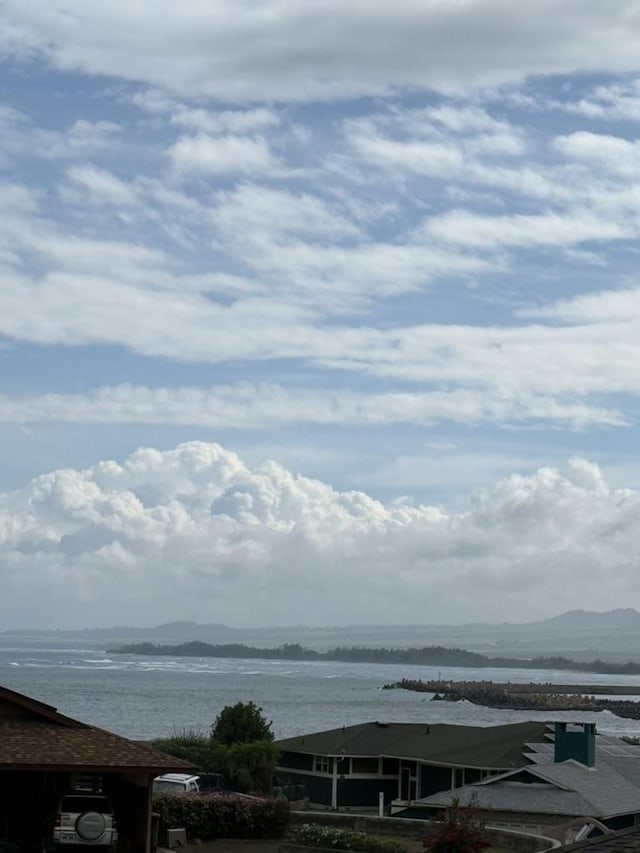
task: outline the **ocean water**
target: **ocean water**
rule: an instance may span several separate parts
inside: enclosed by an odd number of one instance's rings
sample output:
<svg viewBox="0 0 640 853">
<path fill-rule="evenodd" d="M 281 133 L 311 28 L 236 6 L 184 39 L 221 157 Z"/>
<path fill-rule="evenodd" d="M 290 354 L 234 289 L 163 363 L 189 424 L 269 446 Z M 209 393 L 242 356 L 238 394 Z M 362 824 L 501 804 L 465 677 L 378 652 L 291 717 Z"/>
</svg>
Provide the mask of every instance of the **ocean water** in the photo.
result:
<svg viewBox="0 0 640 853">
<path fill-rule="evenodd" d="M 137 740 L 168 736 L 186 729 L 206 732 L 224 705 L 251 700 L 262 706 L 277 738 L 373 720 L 478 725 L 490 725 L 534 719 L 552 719 L 596 722 L 600 732 L 640 735 L 640 721 L 622 719 L 608 712 L 541 712 L 488 709 L 468 703 L 430 702 L 430 694 L 381 689 L 384 684 L 402 679 L 494 680 L 499 681 L 640 685 L 640 676 L 609 676 L 548 670 L 490 669 L 315 662 L 257 661 L 229 659 L 109 655 L 101 649 L 18 644 L 0 649 L 0 684 L 48 703 L 64 714 Z"/>
</svg>

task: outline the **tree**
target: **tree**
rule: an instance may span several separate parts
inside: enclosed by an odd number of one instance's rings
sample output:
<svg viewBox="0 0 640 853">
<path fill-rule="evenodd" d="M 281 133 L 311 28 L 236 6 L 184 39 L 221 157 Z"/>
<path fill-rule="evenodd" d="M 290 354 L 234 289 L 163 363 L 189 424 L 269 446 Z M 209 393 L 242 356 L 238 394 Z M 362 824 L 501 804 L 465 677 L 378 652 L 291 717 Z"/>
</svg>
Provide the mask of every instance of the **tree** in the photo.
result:
<svg viewBox="0 0 640 853">
<path fill-rule="evenodd" d="M 252 743 L 256 741 L 273 741 L 274 737 L 271 727 L 273 722 L 267 721 L 260 707 L 251 701 L 247 703 L 239 702 L 232 706 L 225 706 L 216 719 L 212 727 L 211 734 L 212 739 L 227 746 L 239 743 Z"/>
<path fill-rule="evenodd" d="M 154 741 L 153 745 L 162 752 L 190 761 L 202 771 L 220 772 L 235 789 L 246 792 L 257 791 L 268 793 L 271 788 L 279 753 L 275 744 L 270 722 L 263 715 L 262 708 L 251 702 L 245 703 L 239 702 L 232 706 L 225 706 L 215 720 L 209 736 L 188 730 L 176 733 L 173 737 Z"/>
<path fill-rule="evenodd" d="M 427 853 L 481 853 L 491 846 L 485 830 L 484 824 L 474 816 L 472 809 L 468 807 L 461 807 L 458 800 L 454 799 L 451 804 L 446 810 L 443 818 L 435 823 L 432 834 L 422 842 Z"/>
</svg>

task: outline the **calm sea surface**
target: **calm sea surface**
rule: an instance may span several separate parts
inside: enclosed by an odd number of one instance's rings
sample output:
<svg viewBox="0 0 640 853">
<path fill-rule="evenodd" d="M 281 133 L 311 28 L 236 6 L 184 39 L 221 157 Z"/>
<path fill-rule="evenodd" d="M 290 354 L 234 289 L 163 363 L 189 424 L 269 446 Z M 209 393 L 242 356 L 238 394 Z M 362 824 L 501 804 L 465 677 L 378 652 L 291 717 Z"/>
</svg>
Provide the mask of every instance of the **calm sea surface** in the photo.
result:
<svg viewBox="0 0 640 853">
<path fill-rule="evenodd" d="M 67 715 L 137 740 L 170 735 L 185 728 L 206 731 L 220 710 L 227 704 L 252 700 L 262 706 L 278 738 L 372 720 L 489 725 L 533 719 L 559 719 L 596 722 L 600 731 L 617 734 L 640 734 L 640 722 L 619 718 L 610 713 L 506 711 L 482 708 L 468 703 L 430 702 L 430 694 L 383 690 L 381 685 L 404 678 L 427 679 L 433 678 L 505 681 L 640 685 L 640 676 L 611 676 L 548 671 L 478 669 L 314 662 L 242 661 L 233 659 L 156 657 L 108 655 L 99 649 L 39 647 L 24 645 L 0 648 L 0 684 L 51 704 Z"/>
</svg>

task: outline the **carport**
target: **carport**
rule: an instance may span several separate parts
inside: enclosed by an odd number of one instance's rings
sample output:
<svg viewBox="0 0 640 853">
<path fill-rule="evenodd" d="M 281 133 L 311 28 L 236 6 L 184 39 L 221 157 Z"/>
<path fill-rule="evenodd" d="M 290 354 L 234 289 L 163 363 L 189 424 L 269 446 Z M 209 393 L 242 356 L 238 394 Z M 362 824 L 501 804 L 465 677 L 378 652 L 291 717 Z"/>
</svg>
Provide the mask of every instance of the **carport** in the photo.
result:
<svg viewBox="0 0 640 853">
<path fill-rule="evenodd" d="M 61 714 L 53 707 L 0 686 L 0 841 L 17 845 L 23 853 L 40 853 L 50 841 L 53 818 L 62 795 L 76 789 L 99 791 L 109 796 L 118 822 L 119 836 L 118 850 L 124 853 L 150 853 L 151 784 L 154 777 L 166 772 L 191 770 L 190 765 L 155 751 L 149 747 L 86 724 Z"/>
</svg>

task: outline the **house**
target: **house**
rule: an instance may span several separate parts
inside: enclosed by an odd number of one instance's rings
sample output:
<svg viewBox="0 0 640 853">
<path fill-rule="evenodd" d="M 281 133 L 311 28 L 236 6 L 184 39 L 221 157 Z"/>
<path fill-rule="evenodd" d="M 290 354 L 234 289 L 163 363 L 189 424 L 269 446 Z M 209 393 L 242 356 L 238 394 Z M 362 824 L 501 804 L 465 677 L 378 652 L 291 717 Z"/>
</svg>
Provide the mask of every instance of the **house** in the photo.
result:
<svg viewBox="0 0 640 853">
<path fill-rule="evenodd" d="M 603 830 L 615 830 L 640 824 L 640 748 L 610 736 L 596 735 L 595 725 L 591 723 L 569 726 L 565 723 L 557 723 L 541 742 L 528 744 L 527 760 L 518 768 L 460 787 L 454 791 L 443 791 L 420 798 L 411 804 L 399 803 L 394 810 L 399 816 L 428 819 L 436 817 L 455 799 L 462 805 L 472 805 L 478 817 L 493 826 L 565 839 L 568 831 L 575 833 L 581 826 L 588 826 L 594 822 Z"/>
<path fill-rule="evenodd" d="M 63 715 L 52 706 L 0 686 L 0 841 L 12 842 L 24 849 L 42 850 L 51 837 L 52 819 L 62 795 L 80 786 L 100 791 L 109 796 L 118 821 L 120 850 L 130 853 L 150 853 L 151 784 L 153 777 L 167 771 L 189 769 L 189 765 L 145 746 Z"/>
<path fill-rule="evenodd" d="M 315 805 L 333 808 L 377 808 L 381 792 L 386 803 L 396 800 L 408 803 L 437 791 L 448 790 L 517 768 L 524 763 L 528 743 L 543 740 L 547 729 L 546 723 L 530 722 L 482 728 L 442 724 L 422 724 L 370 722 L 276 741 L 281 752 L 276 772 L 277 782 L 284 785 L 304 785 L 310 801 Z"/>
</svg>

